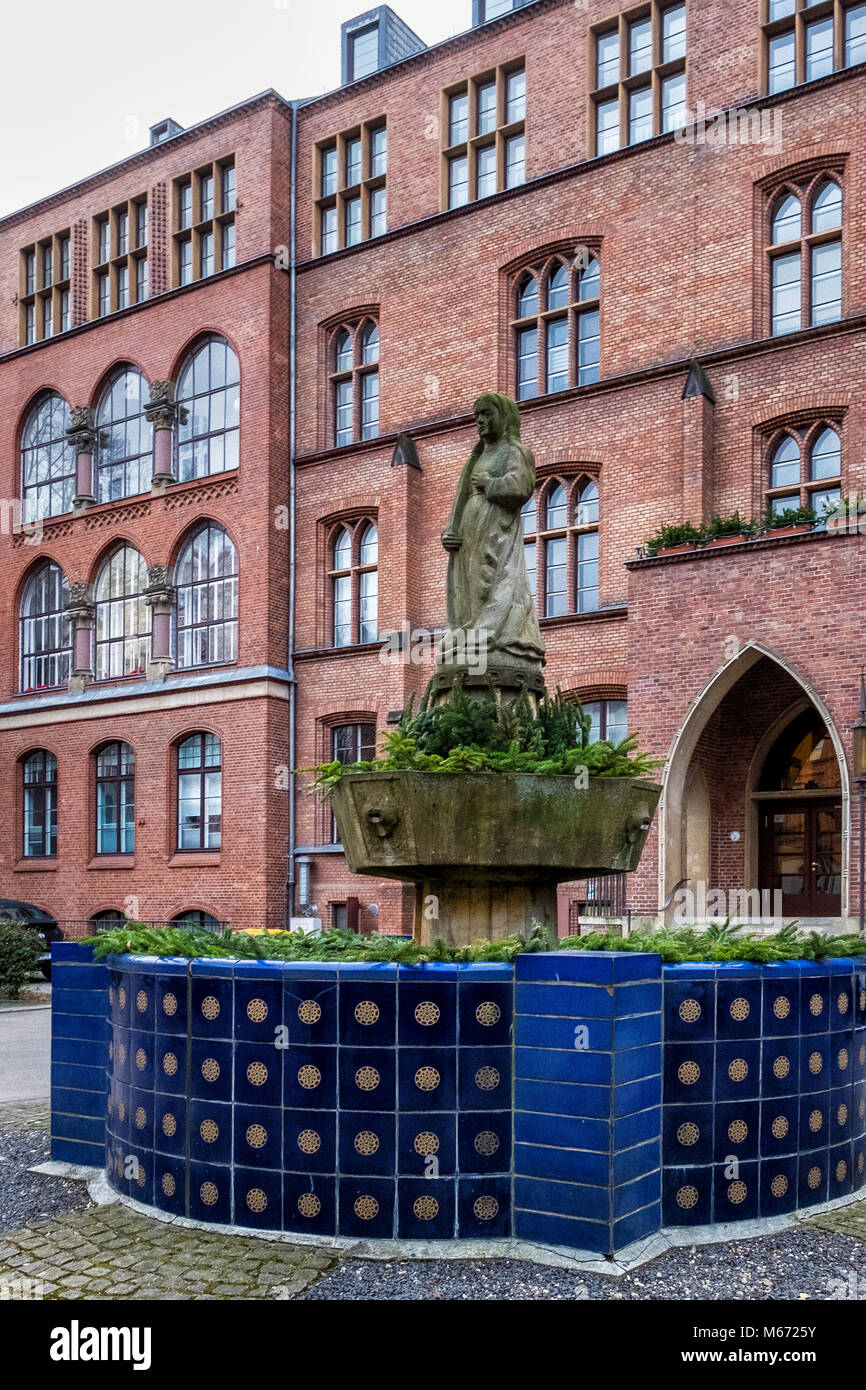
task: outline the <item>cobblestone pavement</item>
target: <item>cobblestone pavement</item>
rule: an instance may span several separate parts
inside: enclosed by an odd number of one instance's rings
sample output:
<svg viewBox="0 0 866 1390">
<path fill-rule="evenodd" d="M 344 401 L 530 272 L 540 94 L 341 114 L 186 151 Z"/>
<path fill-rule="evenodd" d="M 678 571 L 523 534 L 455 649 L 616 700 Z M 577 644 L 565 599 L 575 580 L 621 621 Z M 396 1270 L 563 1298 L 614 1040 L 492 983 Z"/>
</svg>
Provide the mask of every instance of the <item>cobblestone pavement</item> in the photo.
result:
<svg viewBox="0 0 866 1390">
<path fill-rule="evenodd" d="M 46 1131 L 50 1130 L 50 1105 L 48 1100 L 28 1100 L 11 1102 L 0 1104 L 0 1131 L 18 1131 L 38 1129 Z"/>
<path fill-rule="evenodd" d="M 335 1255 L 309 1246 L 298 1246 L 182 1228 L 149 1218 L 118 1204 L 70 1213 L 0 1236 L 0 1289 L 31 1289 L 36 1281 L 35 1295 L 54 1300 L 105 1299 L 142 1300 L 282 1300 L 296 1297 L 337 1261 Z"/>
<path fill-rule="evenodd" d="M 843 1208 L 817 1216 L 808 1219 L 808 1224 L 830 1232 L 846 1235 L 861 1240 L 866 1240 L 866 1199 Z"/>
</svg>

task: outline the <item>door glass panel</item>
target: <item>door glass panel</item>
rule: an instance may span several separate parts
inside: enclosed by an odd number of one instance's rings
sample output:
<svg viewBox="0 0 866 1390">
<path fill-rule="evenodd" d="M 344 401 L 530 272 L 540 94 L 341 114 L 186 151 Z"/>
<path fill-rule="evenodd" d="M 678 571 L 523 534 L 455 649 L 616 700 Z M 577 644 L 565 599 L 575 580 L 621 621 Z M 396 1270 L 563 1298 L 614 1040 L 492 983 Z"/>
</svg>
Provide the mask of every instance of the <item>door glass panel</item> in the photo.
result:
<svg viewBox="0 0 866 1390">
<path fill-rule="evenodd" d="M 772 814 L 773 836 L 772 889 L 779 889 L 786 895 L 798 895 L 806 892 L 805 816 L 804 812 L 777 812 Z"/>
<path fill-rule="evenodd" d="M 841 879 L 842 817 L 841 806 L 836 805 L 817 809 L 816 814 L 814 875 L 816 896 L 826 895 L 837 896 L 841 894 Z"/>
</svg>

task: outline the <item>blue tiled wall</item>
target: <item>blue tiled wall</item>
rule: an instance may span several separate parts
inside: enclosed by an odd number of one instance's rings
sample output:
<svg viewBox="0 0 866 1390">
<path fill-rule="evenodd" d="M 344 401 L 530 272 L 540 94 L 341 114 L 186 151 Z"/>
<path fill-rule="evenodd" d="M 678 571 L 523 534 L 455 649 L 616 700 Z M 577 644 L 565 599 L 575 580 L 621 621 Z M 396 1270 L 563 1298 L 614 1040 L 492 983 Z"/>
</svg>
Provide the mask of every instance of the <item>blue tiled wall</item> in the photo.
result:
<svg viewBox="0 0 866 1390">
<path fill-rule="evenodd" d="M 106 1166 L 117 1189 L 172 1214 L 260 1229 L 372 1238 L 518 1237 L 529 1241 L 611 1254 L 666 1225 L 708 1224 L 784 1213 L 850 1193 L 866 1182 L 866 970 L 861 962 L 665 966 L 656 955 L 558 952 L 520 957 L 515 966 L 289 964 L 125 958 L 94 966 L 89 949 L 61 942 L 53 952 L 52 1153 L 55 1158 Z"/>
<path fill-rule="evenodd" d="M 568 952 L 520 956 L 516 962 L 514 1140 L 514 1230 L 517 1237 L 540 1243 L 571 1246 L 607 1255 L 660 1228 L 661 1156 L 662 987 L 660 958 L 655 955 Z"/>
<path fill-rule="evenodd" d="M 106 1071 L 109 1059 L 109 1030 L 107 1016 L 108 971 L 104 965 L 93 963 L 91 948 L 72 943 L 57 942 L 52 947 L 51 1129 L 51 1155 L 54 1160 L 101 1167 L 105 1154 L 106 1096 L 108 1085 Z"/>
<path fill-rule="evenodd" d="M 822 963 L 796 962 L 765 965 L 736 964 L 667 966 L 664 970 L 665 1057 L 663 1218 L 666 1225 L 708 1224 L 777 1215 L 846 1195 L 866 1182 L 866 973 L 863 961 L 838 959 Z"/>
</svg>

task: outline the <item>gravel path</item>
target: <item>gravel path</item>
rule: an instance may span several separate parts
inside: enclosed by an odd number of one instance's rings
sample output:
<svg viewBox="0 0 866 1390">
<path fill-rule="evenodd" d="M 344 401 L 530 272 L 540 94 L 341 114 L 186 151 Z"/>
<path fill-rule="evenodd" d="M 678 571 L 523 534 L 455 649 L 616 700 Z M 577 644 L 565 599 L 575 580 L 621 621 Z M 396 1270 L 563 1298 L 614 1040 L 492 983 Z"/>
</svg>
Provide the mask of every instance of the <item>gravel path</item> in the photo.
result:
<svg viewBox="0 0 866 1390">
<path fill-rule="evenodd" d="M 515 1261 L 413 1262 L 344 1261 L 302 1296 L 308 1300 L 486 1300 L 495 1301 L 570 1300 L 821 1300 L 850 1296 L 852 1288 L 866 1298 L 866 1244 L 858 1240 L 804 1225 L 774 1236 L 722 1245 L 674 1249 L 627 1276 L 615 1277 L 577 1273 Z"/>
<path fill-rule="evenodd" d="M 0 1134 L 0 1231 L 14 1231 L 28 1223 L 63 1212 L 84 1210 L 91 1205 L 85 1184 L 28 1172 L 28 1168 L 45 1161 L 50 1157 L 49 1132 L 35 1129 L 15 1131 L 1 1129 Z"/>
</svg>

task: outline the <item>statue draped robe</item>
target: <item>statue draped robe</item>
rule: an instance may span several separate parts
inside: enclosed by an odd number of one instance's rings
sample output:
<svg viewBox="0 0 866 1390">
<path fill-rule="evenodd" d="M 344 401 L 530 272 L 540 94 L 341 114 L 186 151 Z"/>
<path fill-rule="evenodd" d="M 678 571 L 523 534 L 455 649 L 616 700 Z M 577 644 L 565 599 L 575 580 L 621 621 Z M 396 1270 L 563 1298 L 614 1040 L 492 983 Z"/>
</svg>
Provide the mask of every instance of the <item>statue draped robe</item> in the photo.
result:
<svg viewBox="0 0 866 1390">
<path fill-rule="evenodd" d="M 450 553 L 447 582 L 447 606 L 449 626 L 457 643 L 461 632 L 473 632 L 476 645 L 480 631 L 486 634 L 488 665 L 498 662 L 544 664 L 545 651 L 526 571 L 521 509 L 534 493 L 535 471 L 533 455 L 518 441 L 503 438 L 479 453 L 476 449 L 464 467 L 448 529 L 462 544 Z"/>
</svg>

